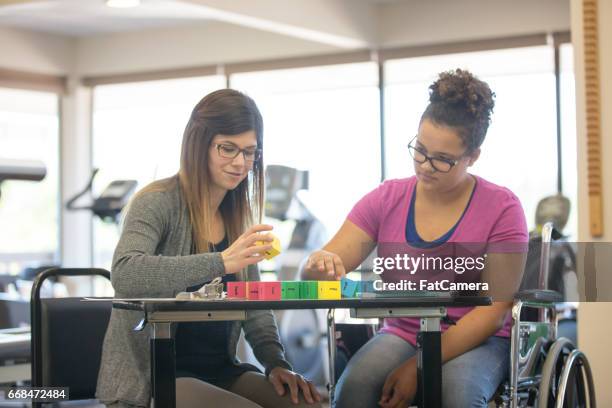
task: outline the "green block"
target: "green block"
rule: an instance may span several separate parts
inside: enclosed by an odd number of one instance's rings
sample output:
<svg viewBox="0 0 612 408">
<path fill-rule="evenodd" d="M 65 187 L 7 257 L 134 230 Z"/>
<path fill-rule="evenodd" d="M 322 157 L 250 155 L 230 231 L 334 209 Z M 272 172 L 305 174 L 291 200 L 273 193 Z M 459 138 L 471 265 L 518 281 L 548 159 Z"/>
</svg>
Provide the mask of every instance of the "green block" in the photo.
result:
<svg viewBox="0 0 612 408">
<path fill-rule="evenodd" d="M 318 299 L 318 281 L 301 281 L 300 284 L 300 299 Z"/>
<path fill-rule="evenodd" d="M 300 299 L 300 282 L 290 281 L 283 281 L 281 284 L 281 299 Z"/>
</svg>

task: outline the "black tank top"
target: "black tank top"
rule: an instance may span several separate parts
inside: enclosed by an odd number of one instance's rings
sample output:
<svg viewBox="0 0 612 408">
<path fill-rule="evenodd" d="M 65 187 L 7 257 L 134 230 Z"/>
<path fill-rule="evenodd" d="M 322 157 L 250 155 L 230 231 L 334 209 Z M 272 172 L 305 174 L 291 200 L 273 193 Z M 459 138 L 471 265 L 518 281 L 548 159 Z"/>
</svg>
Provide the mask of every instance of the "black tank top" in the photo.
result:
<svg viewBox="0 0 612 408">
<path fill-rule="evenodd" d="M 230 360 L 228 348 L 229 339 L 232 322 L 226 321 L 215 321 L 211 322 L 184 322 L 178 323 L 175 338 L 176 362 L 176 377 L 193 377 L 208 382 L 227 381 L 238 377 L 248 371 L 259 371 L 255 366 L 244 363 L 236 365 Z M 227 237 L 219 243 L 214 245 L 210 252 L 222 252 L 228 247 Z M 226 274 L 222 279 L 226 290 L 227 282 L 237 281 L 235 274 Z M 187 288 L 189 292 L 196 291 L 209 281 Z"/>
</svg>

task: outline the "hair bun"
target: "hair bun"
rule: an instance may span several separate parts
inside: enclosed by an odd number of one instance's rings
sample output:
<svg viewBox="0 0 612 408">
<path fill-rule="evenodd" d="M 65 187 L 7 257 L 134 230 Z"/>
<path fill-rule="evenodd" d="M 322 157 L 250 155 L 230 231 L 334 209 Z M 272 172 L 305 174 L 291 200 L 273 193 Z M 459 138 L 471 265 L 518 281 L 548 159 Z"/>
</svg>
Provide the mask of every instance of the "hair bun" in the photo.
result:
<svg viewBox="0 0 612 408">
<path fill-rule="evenodd" d="M 468 71 L 460 69 L 440 73 L 438 78 L 430 87 L 430 102 L 451 105 L 456 108 L 461 108 L 465 110 L 465 113 L 477 118 L 485 118 L 489 121 L 494 105 L 494 94 L 490 89 L 488 85 L 474 76 Z"/>
</svg>

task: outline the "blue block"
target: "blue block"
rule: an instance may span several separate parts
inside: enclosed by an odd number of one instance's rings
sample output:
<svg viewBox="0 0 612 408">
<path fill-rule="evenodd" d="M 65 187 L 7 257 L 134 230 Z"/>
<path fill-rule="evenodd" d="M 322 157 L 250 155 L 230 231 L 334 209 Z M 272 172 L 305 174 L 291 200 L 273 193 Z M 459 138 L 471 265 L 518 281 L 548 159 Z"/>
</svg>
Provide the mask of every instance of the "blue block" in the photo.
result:
<svg viewBox="0 0 612 408">
<path fill-rule="evenodd" d="M 360 285 L 359 282 L 346 278 L 342 278 L 341 281 L 341 289 L 342 297 L 346 297 L 351 298 L 356 296 L 358 290 Z"/>
<path fill-rule="evenodd" d="M 360 292 L 363 293 L 375 293 L 374 285 L 374 281 L 361 281 L 360 284 Z"/>
</svg>

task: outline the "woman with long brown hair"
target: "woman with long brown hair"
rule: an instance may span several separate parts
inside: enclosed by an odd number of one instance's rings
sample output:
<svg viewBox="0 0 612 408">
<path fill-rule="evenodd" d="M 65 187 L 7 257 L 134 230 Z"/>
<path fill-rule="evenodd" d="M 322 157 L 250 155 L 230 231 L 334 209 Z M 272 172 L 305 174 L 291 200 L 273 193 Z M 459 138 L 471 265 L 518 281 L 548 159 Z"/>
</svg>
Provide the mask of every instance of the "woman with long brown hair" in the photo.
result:
<svg viewBox="0 0 612 408">
<path fill-rule="evenodd" d="M 179 292 L 196 290 L 214 278 L 221 277 L 223 282 L 242 280 L 260 280 L 256 264 L 263 259 L 263 252 L 271 248 L 270 226 L 260 224 L 263 204 L 263 124 L 260 112 L 252 99 L 237 91 L 226 89 L 210 93 L 195 106 L 184 132 L 179 172 L 175 176 L 152 183 L 137 194 L 130 204 L 120 239 L 113 258 L 112 282 L 117 298 L 160 297 L 175 297 Z M 273 314 L 269 311 L 249 311 L 245 322 L 210 322 L 180 323 L 175 325 L 177 407 L 216 406 L 247 407 L 282 407 L 297 404 L 318 404 L 320 397 L 312 383 L 292 371 L 284 356 Z M 150 403 L 150 385 L 149 336 L 147 331 L 134 332 L 138 317 L 127 311 L 113 309 L 105 338 L 96 396 L 108 406 L 129 407 L 148 407 Z M 238 362 L 235 348 L 242 329 L 257 358 L 266 370 L 265 376 L 253 365 Z M 256 241 L 265 241 L 263 246 L 256 245 Z"/>
</svg>

